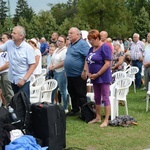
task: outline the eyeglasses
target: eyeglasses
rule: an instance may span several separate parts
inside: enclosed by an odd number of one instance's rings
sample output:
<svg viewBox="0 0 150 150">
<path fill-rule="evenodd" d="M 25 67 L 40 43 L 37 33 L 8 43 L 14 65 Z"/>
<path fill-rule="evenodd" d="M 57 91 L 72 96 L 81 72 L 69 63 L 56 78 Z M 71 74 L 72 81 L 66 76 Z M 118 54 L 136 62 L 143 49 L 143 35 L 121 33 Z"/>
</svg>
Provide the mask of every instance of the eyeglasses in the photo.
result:
<svg viewBox="0 0 150 150">
<path fill-rule="evenodd" d="M 58 41 L 56 42 L 62 43 L 65 41 L 56 40 Z"/>
</svg>

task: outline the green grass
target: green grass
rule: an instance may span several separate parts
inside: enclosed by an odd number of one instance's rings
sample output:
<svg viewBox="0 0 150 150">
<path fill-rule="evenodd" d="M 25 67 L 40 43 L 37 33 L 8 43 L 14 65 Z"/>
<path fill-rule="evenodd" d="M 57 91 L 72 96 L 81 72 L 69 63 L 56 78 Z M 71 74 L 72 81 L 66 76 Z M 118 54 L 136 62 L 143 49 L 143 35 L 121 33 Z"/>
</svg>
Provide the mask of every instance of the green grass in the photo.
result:
<svg viewBox="0 0 150 150">
<path fill-rule="evenodd" d="M 76 117 L 67 117 L 67 128 L 66 132 L 67 148 L 72 147 L 78 147 L 73 150 L 80 148 L 84 150 L 142 150 L 148 148 L 150 148 L 150 108 L 148 113 L 147 111 L 146 113 L 146 101 L 143 100 L 146 98 L 146 91 L 140 91 L 138 88 L 136 93 L 134 93 L 133 87 L 130 87 L 130 90 L 127 98 L 128 104 L 129 115 L 134 117 L 137 121 L 138 125 L 134 125 L 129 127 L 115 127 L 109 126 L 105 128 L 101 129 L 98 123 L 96 124 L 87 124 Z M 120 105 L 119 110 L 119 115 L 125 115 L 125 107 Z"/>
</svg>

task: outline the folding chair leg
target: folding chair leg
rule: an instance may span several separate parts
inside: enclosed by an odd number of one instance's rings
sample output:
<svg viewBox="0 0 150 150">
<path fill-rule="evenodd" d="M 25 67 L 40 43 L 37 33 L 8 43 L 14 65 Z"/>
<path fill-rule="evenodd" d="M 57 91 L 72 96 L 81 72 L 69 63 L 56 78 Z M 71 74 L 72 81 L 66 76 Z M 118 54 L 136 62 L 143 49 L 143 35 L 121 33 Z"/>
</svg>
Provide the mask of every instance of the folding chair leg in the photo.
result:
<svg viewBox="0 0 150 150">
<path fill-rule="evenodd" d="M 116 117 L 117 116 L 119 116 L 119 101 L 117 101 L 116 109 L 117 113 Z"/>
<path fill-rule="evenodd" d="M 115 101 L 115 98 L 110 96 L 111 108 L 111 120 L 115 119 L 116 115 Z"/>
<path fill-rule="evenodd" d="M 147 95 L 146 98 L 146 113 L 148 111 L 149 105 L 149 95 Z"/>
<path fill-rule="evenodd" d="M 128 110 L 127 101 L 125 101 L 125 105 L 126 115 L 128 115 Z"/>
<path fill-rule="evenodd" d="M 134 93 L 136 93 L 136 88 L 135 81 L 133 81 L 134 87 Z"/>
</svg>

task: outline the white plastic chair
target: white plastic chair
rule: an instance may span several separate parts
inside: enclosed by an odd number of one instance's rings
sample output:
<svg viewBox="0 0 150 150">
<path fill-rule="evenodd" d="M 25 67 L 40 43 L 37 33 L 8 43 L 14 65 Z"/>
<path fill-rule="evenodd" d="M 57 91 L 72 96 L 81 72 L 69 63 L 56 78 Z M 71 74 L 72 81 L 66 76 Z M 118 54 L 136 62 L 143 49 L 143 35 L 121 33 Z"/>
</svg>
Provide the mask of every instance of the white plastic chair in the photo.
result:
<svg viewBox="0 0 150 150">
<path fill-rule="evenodd" d="M 109 96 L 111 107 L 111 120 L 115 119 L 116 115 L 116 107 L 115 107 L 117 103 L 115 100 L 115 85 L 117 84 L 114 83 L 110 85 L 110 96 Z"/>
<path fill-rule="evenodd" d="M 125 102 L 125 105 L 126 115 L 128 115 L 128 110 L 127 101 L 127 97 L 126 99 L 129 89 L 130 85 L 131 87 L 132 81 L 129 77 L 125 77 L 125 78 L 118 80 L 115 82 L 115 100 L 116 104 L 115 102 L 116 107 L 115 105 L 116 109 L 116 116 L 120 115 L 119 114 L 119 110 L 118 101 L 121 100 Z"/>
<path fill-rule="evenodd" d="M 111 120 L 115 119 L 116 115 L 115 117 L 116 113 L 115 115 L 116 109 L 115 105 L 116 107 L 115 97 L 115 84 L 116 83 L 110 85 L 110 96 L 109 96 L 111 107 Z M 87 92 L 87 95 L 86 96 L 90 98 L 90 100 L 95 102 L 94 97 L 94 93 L 92 92 Z M 93 84 L 89 83 L 87 83 L 87 86 L 93 86 Z"/>
<path fill-rule="evenodd" d="M 52 92 L 55 88 L 56 89 L 58 83 L 57 82 L 55 79 L 48 79 L 50 80 L 46 80 L 42 86 L 41 88 L 40 101 L 41 102 L 47 102 L 51 103 L 51 98 Z"/>
<path fill-rule="evenodd" d="M 34 83 L 35 79 L 35 75 L 32 74 L 30 77 L 30 85 L 32 85 Z"/>
<path fill-rule="evenodd" d="M 148 84 L 148 89 L 146 99 L 146 112 L 148 112 L 149 104 L 150 92 L 150 81 Z"/>
<path fill-rule="evenodd" d="M 119 79 L 121 79 L 125 77 L 126 77 L 126 73 L 123 71 L 118 71 L 112 74 L 113 82 L 114 82 Z"/>
<path fill-rule="evenodd" d="M 130 68 L 125 71 L 126 72 L 126 76 L 130 78 L 132 80 L 134 87 L 134 93 L 136 93 L 136 89 L 135 80 L 135 74 L 139 72 L 139 68 L 134 66 L 131 66 Z"/>
<path fill-rule="evenodd" d="M 46 68 L 42 68 L 42 74 L 41 72 L 40 76 L 45 76 L 47 71 Z"/>
<path fill-rule="evenodd" d="M 89 99 L 90 98 L 91 101 L 94 101 L 94 96 L 93 89 L 92 91 L 88 91 L 86 95 Z M 87 89 L 88 87 L 93 88 L 93 84 L 91 82 L 89 78 L 87 81 Z"/>
<path fill-rule="evenodd" d="M 35 103 L 40 101 L 41 88 L 45 81 L 45 77 L 43 76 L 39 76 L 41 77 L 37 77 L 31 85 L 30 83 L 30 101 L 31 103 Z"/>
</svg>

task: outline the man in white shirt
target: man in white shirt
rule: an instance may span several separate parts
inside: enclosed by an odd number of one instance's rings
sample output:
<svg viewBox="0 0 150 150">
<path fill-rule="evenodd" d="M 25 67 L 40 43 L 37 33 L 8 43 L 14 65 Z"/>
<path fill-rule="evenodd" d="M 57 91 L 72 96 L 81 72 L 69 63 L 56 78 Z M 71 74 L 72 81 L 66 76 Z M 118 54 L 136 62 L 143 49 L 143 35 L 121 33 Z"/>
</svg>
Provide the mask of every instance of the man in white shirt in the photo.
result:
<svg viewBox="0 0 150 150">
<path fill-rule="evenodd" d="M 139 72 L 135 75 L 136 80 L 135 78 L 135 83 L 137 88 L 141 88 L 141 81 L 142 77 L 141 75 L 142 69 L 142 65 L 143 57 L 144 47 L 145 47 L 142 41 L 139 40 L 140 36 L 139 34 L 135 33 L 133 35 L 133 42 L 130 48 L 130 54 L 132 61 L 132 66 L 135 66 L 139 68 Z"/>
<path fill-rule="evenodd" d="M 12 36 L 12 40 L 9 40 L 0 46 L 0 50 L 3 51 L 7 51 L 9 59 L 10 66 L 9 67 L 9 72 L 8 76 L 10 83 L 11 81 L 12 88 L 15 94 L 21 90 L 25 92 L 28 97 L 30 97 L 30 77 L 33 72 L 35 68 L 35 57 L 34 50 L 25 40 L 26 33 L 24 28 L 21 26 L 15 26 L 13 29 L 11 36 Z"/>
</svg>

